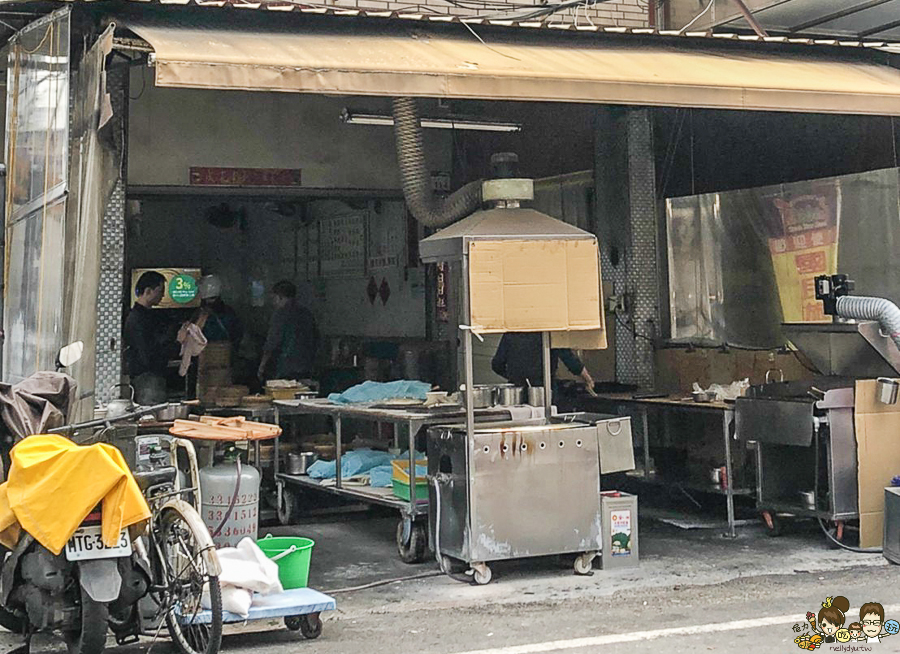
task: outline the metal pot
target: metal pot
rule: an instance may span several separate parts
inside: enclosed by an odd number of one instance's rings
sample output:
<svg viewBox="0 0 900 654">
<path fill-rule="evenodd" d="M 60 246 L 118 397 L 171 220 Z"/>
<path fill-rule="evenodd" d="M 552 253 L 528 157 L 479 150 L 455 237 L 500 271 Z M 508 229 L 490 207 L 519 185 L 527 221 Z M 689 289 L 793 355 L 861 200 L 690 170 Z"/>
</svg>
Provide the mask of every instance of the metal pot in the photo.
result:
<svg viewBox="0 0 900 654">
<path fill-rule="evenodd" d="M 303 475 L 307 474 L 309 468 L 314 462 L 318 460 L 318 456 L 315 452 L 311 452 L 293 453 L 289 453 L 287 457 L 287 470 L 288 474 L 297 475 Z"/>
<path fill-rule="evenodd" d="M 181 403 L 169 403 L 167 406 L 153 413 L 158 422 L 171 422 L 177 419 L 187 419 L 189 415 L 189 406 Z"/>
<path fill-rule="evenodd" d="M 107 404 L 105 417 L 110 420 L 116 419 L 124 415 L 131 413 L 136 409 L 133 401 L 135 392 L 133 387 L 127 384 L 116 384 L 109 388 L 110 392 L 121 387 L 127 387 L 130 391 L 130 398 L 111 399 Z"/>
<path fill-rule="evenodd" d="M 532 406 L 541 407 L 545 406 L 545 394 L 543 386 L 529 386 L 527 390 L 528 392 L 528 404 Z"/>
<path fill-rule="evenodd" d="M 473 396 L 473 408 L 478 409 L 492 407 L 495 403 L 495 386 L 489 385 L 474 385 L 472 390 Z M 466 392 L 462 386 L 460 394 L 464 405 L 466 401 Z"/>
<path fill-rule="evenodd" d="M 505 384 L 496 386 L 496 396 L 497 404 L 504 406 L 512 406 L 522 404 L 523 394 L 523 388 L 521 387 L 510 384 Z"/>
</svg>

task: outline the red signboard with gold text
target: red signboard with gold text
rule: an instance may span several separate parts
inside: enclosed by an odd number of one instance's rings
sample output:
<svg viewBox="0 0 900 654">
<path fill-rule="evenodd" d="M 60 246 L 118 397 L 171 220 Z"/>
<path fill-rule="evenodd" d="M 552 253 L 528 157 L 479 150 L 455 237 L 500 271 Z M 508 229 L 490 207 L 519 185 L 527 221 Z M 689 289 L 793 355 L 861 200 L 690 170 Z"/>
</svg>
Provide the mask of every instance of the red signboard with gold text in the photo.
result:
<svg viewBox="0 0 900 654">
<path fill-rule="evenodd" d="M 263 187 L 297 187 L 301 185 L 301 169 L 251 168 L 204 167 L 190 167 L 190 186 Z"/>
</svg>

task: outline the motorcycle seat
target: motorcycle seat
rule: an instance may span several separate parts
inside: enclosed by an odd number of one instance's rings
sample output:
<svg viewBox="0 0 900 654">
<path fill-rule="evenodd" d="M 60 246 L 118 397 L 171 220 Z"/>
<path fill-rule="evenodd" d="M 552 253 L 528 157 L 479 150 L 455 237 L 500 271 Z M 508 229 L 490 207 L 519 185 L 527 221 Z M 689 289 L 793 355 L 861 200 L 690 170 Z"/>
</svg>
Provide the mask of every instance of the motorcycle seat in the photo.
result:
<svg viewBox="0 0 900 654">
<path fill-rule="evenodd" d="M 133 476 L 141 491 L 143 492 L 155 486 L 172 483 L 176 479 L 177 471 L 175 467 L 170 466 L 151 470 L 134 472 Z"/>
</svg>

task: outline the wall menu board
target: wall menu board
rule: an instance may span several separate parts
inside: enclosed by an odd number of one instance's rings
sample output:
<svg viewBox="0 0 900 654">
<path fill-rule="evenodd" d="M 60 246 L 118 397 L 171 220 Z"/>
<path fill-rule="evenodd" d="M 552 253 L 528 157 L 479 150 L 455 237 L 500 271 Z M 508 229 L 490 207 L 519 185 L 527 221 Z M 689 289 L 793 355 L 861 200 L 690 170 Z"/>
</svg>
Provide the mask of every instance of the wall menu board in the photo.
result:
<svg viewBox="0 0 900 654">
<path fill-rule="evenodd" d="M 370 202 L 368 233 L 367 270 L 372 271 L 401 266 L 405 263 L 406 233 L 406 206 L 402 201 L 389 201 L 385 200 Z"/>
<path fill-rule="evenodd" d="M 366 211 L 354 211 L 320 218 L 319 244 L 321 255 L 321 273 L 326 276 L 361 274 L 365 273 L 365 223 Z"/>
<path fill-rule="evenodd" d="M 156 308 L 161 309 L 192 308 L 200 306 L 200 299 L 198 289 L 198 284 L 201 277 L 201 270 L 197 268 L 141 268 L 132 270 L 130 288 L 130 306 L 134 305 L 136 298 L 135 287 L 142 274 L 149 271 L 161 273 L 166 280 L 165 293 L 161 302 Z"/>
</svg>

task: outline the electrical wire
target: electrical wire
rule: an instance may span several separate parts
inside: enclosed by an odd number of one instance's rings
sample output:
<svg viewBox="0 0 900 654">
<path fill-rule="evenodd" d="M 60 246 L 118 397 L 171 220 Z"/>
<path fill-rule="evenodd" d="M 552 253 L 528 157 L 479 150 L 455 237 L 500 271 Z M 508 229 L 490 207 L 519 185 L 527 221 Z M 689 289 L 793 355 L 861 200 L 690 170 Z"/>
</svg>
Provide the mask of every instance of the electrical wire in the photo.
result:
<svg viewBox="0 0 900 654">
<path fill-rule="evenodd" d="M 711 9 L 715 2 L 715 0 L 709 0 L 707 6 L 696 16 L 687 24 L 679 30 L 679 34 L 683 34 L 696 22 L 702 17 Z"/>
<path fill-rule="evenodd" d="M 614 312 L 617 320 L 634 338 L 640 338 L 645 340 L 651 344 L 655 349 L 655 341 L 650 337 L 637 331 L 634 326 L 630 326 L 623 320 L 618 312 Z"/>
<path fill-rule="evenodd" d="M 401 577 L 378 581 L 354 587 L 349 587 L 323 591 L 325 594 L 332 595 L 359 591 L 391 584 L 442 576 L 444 573 L 440 571 L 433 571 L 426 573 Z"/>
</svg>

